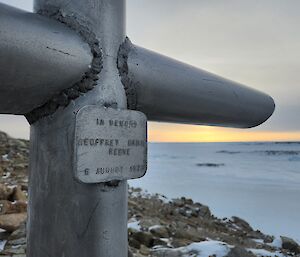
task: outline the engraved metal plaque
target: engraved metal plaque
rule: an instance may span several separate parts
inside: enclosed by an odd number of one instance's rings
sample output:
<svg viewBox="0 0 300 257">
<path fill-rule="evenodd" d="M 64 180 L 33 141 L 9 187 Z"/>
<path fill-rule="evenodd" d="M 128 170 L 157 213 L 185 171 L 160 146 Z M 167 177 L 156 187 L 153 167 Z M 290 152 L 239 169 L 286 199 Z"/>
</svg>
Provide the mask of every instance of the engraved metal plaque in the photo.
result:
<svg viewBox="0 0 300 257">
<path fill-rule="evenodd" d="M 110 108 L 106 108 L 97 106 L 85 106 L 76 114 L 75 143 L 75 174 L 76 178 L 85 183 L 95 183 L 106 182 L 114 180 L 124 180 L 138 178 L 142 177 L 145 173 L 147 168 L 147 118 L 143 113 L 135 111 L 125 110 L 118 110 Z"/>
</svg>

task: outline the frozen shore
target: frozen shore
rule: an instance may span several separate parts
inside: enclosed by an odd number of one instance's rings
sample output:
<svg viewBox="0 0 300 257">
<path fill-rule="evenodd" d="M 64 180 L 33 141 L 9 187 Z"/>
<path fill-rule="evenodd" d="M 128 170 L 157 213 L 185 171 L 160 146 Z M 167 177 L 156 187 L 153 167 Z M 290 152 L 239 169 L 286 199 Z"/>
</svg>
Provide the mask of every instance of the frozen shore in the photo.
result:
<svg viewBox="0 0 300 257">
<path fill-rule="evenodd" d="M 253 229 L 249 223 L 239 217 L 225 218 L 221 219 L 214 216 L 210 211 L 209 207 L 186 198 L 168 199 L 160 194 L 150 194 L 138 188 L 130 187 L 129 193 L 128 229 L 129 237 L 129 256 L 140 257 L 146 256 L 161 257 L 206 257 L 210 256 L 221 257 L 288 256 L 300 256 L 300 247 L 297 242 L 290 238 L 267 235 L 258 230 Z M 29 151 L 28 146 L 28 141 L 9 138 L 6 134 L 0 132 L 0 229 L 0 250 L 0 256 L 7 257 L 26 257 L 26 231 L 25 226 L 27 213 L 26 209 L 27 203 L 28 179 L 27 175 Z"/>
</svg>

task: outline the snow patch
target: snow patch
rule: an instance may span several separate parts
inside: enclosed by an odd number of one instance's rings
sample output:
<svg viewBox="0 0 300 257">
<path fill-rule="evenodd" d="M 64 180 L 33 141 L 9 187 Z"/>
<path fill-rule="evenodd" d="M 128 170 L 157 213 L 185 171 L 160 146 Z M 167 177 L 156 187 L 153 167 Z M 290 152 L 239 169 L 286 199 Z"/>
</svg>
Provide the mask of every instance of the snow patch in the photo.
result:
<svg viewBox="0 0 300 257">
<path fill-rule="evenodd" d="M 212 241 L 205 241 L 191 244 L 186 247 L 184 247 L 173 249 L 163 248 L 155 250 L 153 251 L 159 251 L 164 254 L 170 253 L 172 252 L 176 253 L 180 253 L 183 257 L 206 257 L 211 256 L 220 257 L 224 257 L 231 251 L 229 250 L 233 247 L 223 242 L 211 240 Z"/>
<path fill-rule="evenodd" d="M 264 244 L 264 240 L 262 239 L 253 239 L 251 240 L 259 244 Z"/>
<path fill-rule="evenodd" d="M 271 243 L 266 244 L 272 247 L 277 248 L 279 249 L 282 248 L 282 241 L 281 237 L 276 237 L 273 241 L 272 243 Z"/>
<path fill-rule="evenodd" d="M 272 252 L 262 249 L 252 249 L 248 248 L 247 250 L 252 252 L 254 254 L 259 257 L 264 257 L 266 256 L 271 257 L 286 257 L 283 254 L 277 251 L 278 252 Z"/>
<path fill-rule="evenodd" d="M 0 252 L 3 251 L 7 242 L 7 240 L 1 240 L 0 243 Z"/>
<path fill-rule="evenodd" d="M 140 221 L 130 221 L 132 222 L 128 222 L 128 228 L 133 229 L 139 231 L 141 230 Z"/>
<path fill-rule="evenodd" d="M 2 160 L 5 161 L 9 161 L 8 154 L 4 154 L 6 155 L 2 155 Z"/>
<path fill-rule="evenodd" d="M 195 257 L 204 257 L 216 255 L 214 256 L 219 257 L 223 257 L 227 255 L 230 251 L 230 247 L 226 243 L 218 241 L 203 241 L 205 242 L 193 243 L 185 248 L 188 252 L 188 254 L 192 253 L 190 252 L 195 252 Z M 187 257 L 192 255 L 185 255 Z"/>
<path fill-rule="evenodd" d="M 169 198 L 164 195 L 160 194 L 156 194 L 156 195 L 158 198 L 160 200 L 165 203 L 168 203 L 169 202 Z"/>
<path fill-rule="evenodd" d="M 8 172 L 6 173 L 1 177 L 4 179 L 9 178 L 11 174 L 12 173 Z"/>
<path fill-rule="evenodd" d="M 163 226 L 159 225 L 154 225 L 150 227 L 149 226 L 149 231 L 155 230 L 160 228 Z"/>
</svg>

